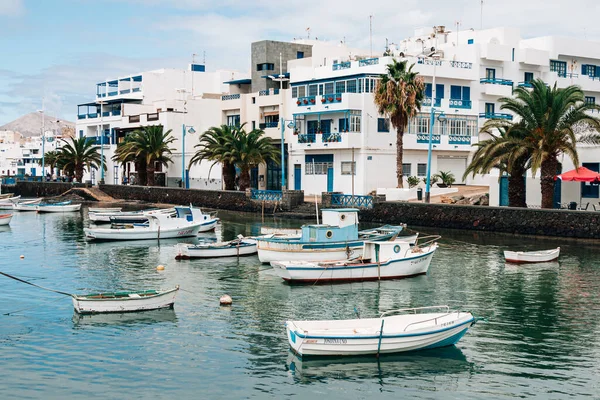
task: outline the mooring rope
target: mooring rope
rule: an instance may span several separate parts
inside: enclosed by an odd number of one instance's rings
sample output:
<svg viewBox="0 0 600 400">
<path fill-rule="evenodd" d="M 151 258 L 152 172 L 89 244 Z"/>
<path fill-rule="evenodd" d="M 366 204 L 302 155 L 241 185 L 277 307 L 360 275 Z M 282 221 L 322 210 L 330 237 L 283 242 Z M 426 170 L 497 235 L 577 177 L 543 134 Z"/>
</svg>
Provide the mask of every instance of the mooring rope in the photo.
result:
<svg viewBox="0 0 600 400">
<path fill-rule="evenodd" d="M 75 295 L 68 293 L 48 288 L 35 284 L 19 278 L 6 273 L 0 271 L 0 275 L 3 275 L 11 279 L 42 289 L 48 291 L 63 295 L 70 297 L 72 297 Z"/>
</svg>

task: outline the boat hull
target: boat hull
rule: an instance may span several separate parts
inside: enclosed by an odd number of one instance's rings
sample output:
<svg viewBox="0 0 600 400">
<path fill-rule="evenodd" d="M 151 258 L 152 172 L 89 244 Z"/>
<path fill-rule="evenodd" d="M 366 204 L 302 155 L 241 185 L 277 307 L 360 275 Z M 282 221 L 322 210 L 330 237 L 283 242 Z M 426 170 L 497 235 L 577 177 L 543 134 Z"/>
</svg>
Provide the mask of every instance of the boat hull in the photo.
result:
<svg viewBox="0 0 600 400">
<path fill-rule="evenodd" d="M 413 332 L 395 331 L 386 331 L 387 323 L 383 325 L 383 335 L 380 331 L 381 322 L 370 334 L 362 334 L 360 329 L 340 333 L 340 331 L 325 335 L 313 335 L 310 331 L 304 332 L 296 326 L 295 322 L 286 322 L 286 329 L 288 341 L 293 352 L 303 357 L 310 356 L 351 356 L 396 353 L 422 350 L 455 345 L 475 322 L 474 317 L 469 313 L 460 313 L 465 315 L 459 319 L 449 320 L 429 329 L 422 329 Z M 394 317 L 385 317 L 386 322 Z"/>
<path fill-rule="evenodd" d="M 379 264 L 375 263 L 355 264 L 350 263 L 344 264 L 295 263 L 283 262 L 272 262 L 273 269 L 281 278 L 290 283 L 324 283 L 399 279 L 426 274 L 437 246 L 435 245 L 420 253 L 398 260 L 390 260 Z"/>
<path fill-rule="evenodd" d="M 8 214 L 6 215 L 0 215 L 0 226 L 2 226 L 9 225 L 12 218 L 12 214 Z"/>
<path fill-rule="evenodd" d="M 320 244 L 300 243 L 296 244 L 281 242 L 258 241 L 258 252 L 259 260 L 263 263 L 269 263 L 280 260 L 293 261 L 332 261 L 345 259 L 361 253 L 363 246 L 363 242 L 359 241 L 344 243 L 334 243 L 326 245 Z"/>
<path fill-rule="evenodd" d="M 560 254 L 560 248 L 547 251 L 533 252 L 522 252 L 504 251 L 504 256 L 506 262 L 518 264 L 531 263 L 540 263 L 554 261 L 558 259 Z"/>
<path fill-rule="evenodd" d="M 257 253 L 257 247 L 256 243 L 241 243 L 240 246 L 235 246 L 221 247 L 213 245 L 204 245 L 190 246 L 186 244 L 178 244 L 178 254 L 175 259 L 207 258 L 228 257 L 250 256 Z"/>
<path fill-rule="evenodd" d="M 81 208 L 81 204 L 76 204 L 72 205 L 71 204 L 67 205 L 38 205 L 35 210 L 39 213 L 57 213 L 74 212 L 78 212 Z"/>
<path fill-rule="evenodd" d="M 215 218 L 215 219 L 204 222 L 200 227 L 199 233 L 200 232 L 207 232 L 215 229 L 218 221 L 220 220 L 217 218 Z"/>
<path fill-rule="evenodd" d="M 172 308 L 174 304 L 179 288 L 177 288 L 148 297 L 141 297 L 137 298 L 133 297 L 114 299 L 94 299 L 79 297 L 72 298 L 74 308 L 77 313 L 84 314 L 107 313 L 115 313 L 132 312 L 154 310 L 164 308 Z"/>
<path fill-rule="evenodd" d="M 157 230 L 146 227 L 122 228 L 85 228 L 84 231 L 87 238 L 94 240 L 151 240 L 177 238 L 190 237 L 197 236 L 200 230 L 200 225 L 193 226 L 183 226 L 174 228 Z"/>
</svg>

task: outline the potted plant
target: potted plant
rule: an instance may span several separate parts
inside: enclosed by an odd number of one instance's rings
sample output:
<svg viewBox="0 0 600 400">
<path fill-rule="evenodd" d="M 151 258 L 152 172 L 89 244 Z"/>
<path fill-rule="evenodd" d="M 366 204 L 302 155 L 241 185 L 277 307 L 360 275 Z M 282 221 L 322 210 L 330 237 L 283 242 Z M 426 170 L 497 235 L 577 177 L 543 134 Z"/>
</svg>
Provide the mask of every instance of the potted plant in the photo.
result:
<svg viewBox="0 0 600 400">
<path fill-rule="evenodd" d="M 337 96 L 336 101 L 340 102 L 338 101 L 341 101 L 341 97 L 338 97 Z"/>
<path fill-rule="evenodd" d="M 333 100 L 332 96 L 331 98 L 330 96 L 328 99 L 329 102 L 332 102 Z"/>
<path fill-rule="evenodd" d="M 430 177 L 430 185 L 433 185 L 437 183 L 438 179 L 437 175 L 434 175 Z M 423 178 L 422 181 L 426 186 L 427 183 L 427 178 Z"/>
<path fill-rule="evenodd" d="M 314 104 L 315 103 L 315 99 L 313 98 L 310 99 L 311 104 Z"/>
<path fill-rule="evenodd" d="M 417 186 L 418 185 L 420 181 L 418 177 L 414 176 L 409 176 L 407 179 L 407 181 L 409 188 L 413 188 Z"/>
<path fill-rule="evenodd" d="M 326 100 L 323 96 L 323 98 L 321 98 L 321 102 L 324 103 L 326 102 Z"/>
<path fill-rule="evenodd" d="M 295 103 L 298 105 L 302 104 L 301 103 L 301 101 L 299 100 Z"/>
<path fill-rule="evenodd" d="M 441 188 L 451 187 L 451 185 L 455 182 L 455 178 L 452 172 L 448 171 L 447 172 L 441 171 L 438 174 L 434 175 L 435 179 L 439 179 L 443 183 L 438 183 L 437 186 Z"/>
<path fill-rule="evenodd" d="M 303 100 L 304 104 L 308 104 L 308 100 L 306 99 Z"/>
</svg>

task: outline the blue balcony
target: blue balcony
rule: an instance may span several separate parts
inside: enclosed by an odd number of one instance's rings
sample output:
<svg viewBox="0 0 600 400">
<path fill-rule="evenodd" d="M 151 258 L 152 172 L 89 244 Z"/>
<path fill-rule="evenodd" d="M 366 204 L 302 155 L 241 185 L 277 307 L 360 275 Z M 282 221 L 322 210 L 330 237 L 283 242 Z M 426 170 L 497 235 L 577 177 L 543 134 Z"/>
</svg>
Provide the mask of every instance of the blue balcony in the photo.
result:
<svg viewBox="0 0 600 400">
<path fill-rule="evenodd" d="M 422 105 L 425 106 L 431 106 L 432 100 L 432 98 L 430 97 L 425 97 L 422 102 Z M 434 103 L 434 107 L 441 107 L 441 98 L 436 98 Z"/>
<path fill-rule="evenodd" d="M 321 103 L 323 104 L 340 103 L 342 100 L 342 94 L 340 93 L 336 93 L 334 94 L 326 94 L 321 96 Z"/>
<path fill-rule="evenodd" d="M 252 189 L 251 192 L 251 199 L 253 200 L 266 201 L 281 201 L 282 199 L 282 193 L 281 191 L 271 190 L 260 190 Z"/>
<path fill-rule="evenodd" d="M 493 78 L 481 78 L 480 81 L 481 84 L 494 84 L 508 86 L 513 86 L 513 82 L 512 80 Z"/>
<path fill-rule="evenodd" d="M 122 94 L 127 94 L 131 92 L 131 90 L 129 89 L 123 89 L 125 90 L 120 90 L 119 93 Z"/>
<path fill-rule="evenodd" d="M 133 87 L 132 92 L 140 92 L 141 90 L 141 88 L 137 87 L 138 88 L 134 88 Z"/>
<path fill-rule="evenodd" d="M 102 116 L 105 117 L 111 116 L 110 115 L 110 111 L 104 111 L 103 113 L 102 111 Z"/>
<path fill-rule="evenodd" d="M 417 136 L 417 143 L 424 144 L 428 144 L 429 142 L 429 133 L 418 133 Z M 435 144 L 440 144 L 441 142 L 441 136 L 438 134 L 433 134 L 432 137 L 432 143 Z"/>
<path fill-rule="evenodd" d="M 449 105 L 451 108 L 466 109 L 471 109 L 472 107 L 472 103 L 470 100 L 454 99 L 450 99 L 449 101 Z"/>
<path fill-rule="evenodd" d="M 118 95 L 118 91 L 114 91 L 112 92 L 108 92 L 108 94 L 106 95 L 110 96 L 114 96 Z"/>
<path fill-rule="evenodd" d="M 121 110 L 114 110 L 111 112 L 112 116 L 120 116 L 121 114 Z"/>
<path fill-rule="evenodd" d="M 222 98 L 223 101 L 238 99 L 242 98 L 241 97 L 241 95 L 239 93 L 237 94 L 223 95 Z"/>
<path fill-rule="evenodd" d="M 531 83 L 532 82 L 526 81 L 528 82 L 520 82 L 518 83 L 518 87 L 532 88 L 533 87 Z"/>
<path fill-rule="evenodd" d="M 322 136 L 322 142 L 326 143 L 330 143 L 341 142 L 342 140 L 341 135 L 338 133 L 323 133 Z"/>
<path fill-rule="evenodd" d="M 470 145 L 471 143 L 471 136 L 463 135 L 449 135 L 449 144 L 452 145 Z"/>
<path fill-rule="evenodd" d="M 303 97 L 298 97 L 296 103 L 299 106 L 308 106 L 315 105 L 316 101 L 316 96 L 307 96 Z"/>
<path fill-rule="evenodd" d="M 85 141 L 90 142 L 95 145 L 102 145 L 100 144 L 109 145 L 110 143 L 110 136 L 98 136 L 94 137 L 87 137 Z"/>
<path fill-rule="evenodd" d="M 349 61 L 345 62 L 343 62 L 335 64 L 332 65 L 333 72 L 334 71 L 346 69 L 352 68 L 351 67 L 351 62 Z"/>
<path fill-rule="evenodd" d="M 269 121 L 271 122 L 260 123 L 259 126 L 260 129 L 263 130 L 267 128 L 277 128 L 278 126 L 278 122 L 276 121 Z"/>
<path fill-rule="evenodd" d="M 308 133 L 310 134 L 302 134 L 298 135 L 298 143 L 315 143 L 316 141 L 316 134 L 312 133 L 313 134 Z"/>
<path fill-rule="evenodd" d="M 78 114 L 78 119 L 85 119 L 87 118 L 87 114 Z"/>
<path fill-rule="evenodd" d="M 360 60 L 359 63 L 359 67 L 367 66 L 372 65 L 378 65 L 379 63 L 379 58 L 371 58 L 369 59 Z"/>
<path fill-rule="evenodd" d="M 478 118 L 493 119 L 501 119 L 512 120 L 513 118 L 514 117 L 510 114 L 504 113 L 480 113 Z"/>
<path fill-rule="evenodd" d="M 88 113 L 87 116 L 87 118 L 96 118 L 98 117 L 98 113 Z"/>
</svg>

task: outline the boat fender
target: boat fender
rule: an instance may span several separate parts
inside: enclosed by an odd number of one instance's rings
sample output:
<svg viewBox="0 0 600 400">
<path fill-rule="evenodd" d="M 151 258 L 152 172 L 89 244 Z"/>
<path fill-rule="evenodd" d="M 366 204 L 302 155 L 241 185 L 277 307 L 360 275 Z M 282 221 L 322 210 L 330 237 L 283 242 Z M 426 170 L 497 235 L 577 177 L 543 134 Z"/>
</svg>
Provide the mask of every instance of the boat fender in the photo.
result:
<svg viewBox="0 0 600 400">
<path fill-rule="evenodd" d="M 26 257 L 24 255 L 20 255 L 20 259 L 24 259 Z"/>
<path fill-rule="evenodd" d="M 232 300 L 231 296 L 227 295 L 222 295 L 220 299 L 220 305 L 225 306 L 227 306 L 232 304 Z"/>
<path fill-rule="evenodd" d="M 159 271 L 163 271 L 165 269 L 164 265 L 159 265 L 155 268 Z"/>
</svg>

